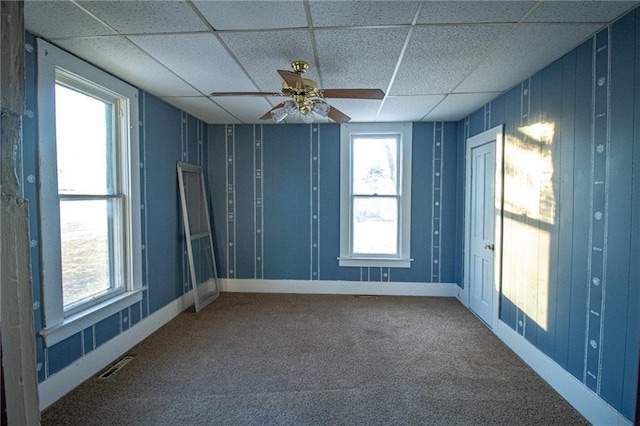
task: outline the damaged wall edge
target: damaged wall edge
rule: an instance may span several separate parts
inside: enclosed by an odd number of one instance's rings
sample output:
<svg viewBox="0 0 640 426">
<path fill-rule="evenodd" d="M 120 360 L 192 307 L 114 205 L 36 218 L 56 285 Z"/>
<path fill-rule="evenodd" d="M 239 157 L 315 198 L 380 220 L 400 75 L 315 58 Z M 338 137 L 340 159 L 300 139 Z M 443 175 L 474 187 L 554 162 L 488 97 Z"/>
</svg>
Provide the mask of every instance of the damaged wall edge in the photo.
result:
<svg viewBox="0 0 640 426">
<path fill-rule="evenodd" d="M 22 123 L 25 101 L 24 36 L 24 3 L 20 1 L 0 2 L 0 217 L 1 221 L 0 232 L 1 239 L 0 250 L 0 323 L 2 347 L 11 347 L 11 351 L 2 351 L 3 391 L 6 398 L 6 419 L 9 424 L 22 424 L 35 425 L 40 423 L 37 384 L 30 267 L 28 216 L 28 204 L 20 195 L 19 186 L 16 174 L 16 151 L 21 142 Z"/>
</svg>

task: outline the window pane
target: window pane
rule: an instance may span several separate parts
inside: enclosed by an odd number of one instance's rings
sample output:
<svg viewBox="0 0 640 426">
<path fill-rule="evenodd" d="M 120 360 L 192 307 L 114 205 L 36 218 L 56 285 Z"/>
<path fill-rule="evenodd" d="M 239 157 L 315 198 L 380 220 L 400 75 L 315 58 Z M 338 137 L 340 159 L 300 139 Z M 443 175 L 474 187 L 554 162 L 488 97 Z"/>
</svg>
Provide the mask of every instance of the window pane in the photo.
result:
<svg viewBox="0 0 640 426">
<path fill-rule="evenodd" d="M 117 289 L 121 282 L 114 276 L 115 260 L 109 242 L 109 237 L 116 233 L 111 212 L 118 200 L 86 200 L 78 201 L 60 200 L 61 250 L 63 289 L 63 304 L 66 309 L 71 305 L 106 293 Z"/>
<path fill-rule="evenodd" d="M 397 195 L 397 160 L 398 142 L 396 138 L 361 138 L 357 137 L 353 139 L 353 194 L 360 194 Z"/>
<path fill-rule="evenodd" d="M 194 266 L 197 284 L 200 284 L 214 278 L 213 269 L 213 258 L 209 235 L 200 238 L 196 238 L 191 241 Z"/>
<path fill-rule="evenodd" d="M 397 198 L 393 197 L 355 197 L 353 201 L 353 254 L 398 254 L 398 211 Z"/>
<path fill-rule="evenodd" d="M 112 194 L 114 189 L 113 168 L 112 120 L 113 105 L 60 85 L 56 84 L 55 98 L 56 112 L 56 137 L 58 189 L 60 194 Z"/>
<path fill-rule="evenodd" d="M 190 234 L 195 235 L 209 232 L 207 221 L 205 206 L 206 201 L 203 196 L 203 191 L 200 174 L 183 170 L 182 175 L 184 180 L 185 194 L 188 214 Z"/>
</svg>

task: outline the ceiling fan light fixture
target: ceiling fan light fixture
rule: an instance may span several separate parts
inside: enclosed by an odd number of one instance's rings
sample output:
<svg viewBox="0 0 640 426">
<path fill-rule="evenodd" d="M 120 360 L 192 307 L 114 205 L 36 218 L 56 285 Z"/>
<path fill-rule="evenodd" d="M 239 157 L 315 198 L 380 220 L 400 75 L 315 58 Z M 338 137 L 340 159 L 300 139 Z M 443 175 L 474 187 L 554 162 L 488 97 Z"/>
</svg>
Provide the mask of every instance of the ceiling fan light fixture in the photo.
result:
<svg viewBox="0 0 640 426">
<path fill-rule="evenodd" d="M 298 108 L 297 104 L 294 101 L 290 100 L 284 103 L 284 109 L 288 115 L 293 115 L 297 113 L 298 112 Z"/>
<path fill-rule="evenodd" d="M 329 104 L 323 101 L 318 101 L 314 104 L 313 109 L 313 111 L 317 114 L 322 117 L 327 117 L 330 108 Z"/>
<path fill-rule="evenodd" d="M 302 120 L 303 118 L 304 123 L 309 124 L 313 122 L 315 117 L 314 118 L 314 114 L 310 113 L 308 113 L 302 115 Z"/>
<path fill-rule="evenodd" d="M 272 111 L 271 113 L 273 120 L 277 123 L 281 122 L 282 121 L 289 115 L 287 112 L 285 107 L 281 108 L 279 108 Z"/>
</svg>

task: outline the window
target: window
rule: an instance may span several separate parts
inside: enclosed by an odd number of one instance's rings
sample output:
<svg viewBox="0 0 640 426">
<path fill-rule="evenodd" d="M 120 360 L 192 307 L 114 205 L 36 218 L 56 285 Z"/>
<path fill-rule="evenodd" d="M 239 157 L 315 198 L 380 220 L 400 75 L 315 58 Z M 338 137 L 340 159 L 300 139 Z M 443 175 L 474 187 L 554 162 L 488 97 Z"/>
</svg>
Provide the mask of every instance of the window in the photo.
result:
<svg viewBox="0 0 640 426">
<path fill-rule="evenodd" d="M 360 123 L 341 125 L 341 225 L 340 229 L 341 247 L 339 266 L 410 267 L 410 260 L 411 160 L 411 134 L 412 128 L 410 123 Z"/>
<path fill-rule="evenodd" d="M 42 333 L 49 346 L 141 300 L 141 263 L 139 181 L 139 161 L 137 127 L 138 118 L 137 89 L 72 56 L 48 43 L 38 39 L 38 83 L 41 226 L 45 328 Z"/>
</svg>

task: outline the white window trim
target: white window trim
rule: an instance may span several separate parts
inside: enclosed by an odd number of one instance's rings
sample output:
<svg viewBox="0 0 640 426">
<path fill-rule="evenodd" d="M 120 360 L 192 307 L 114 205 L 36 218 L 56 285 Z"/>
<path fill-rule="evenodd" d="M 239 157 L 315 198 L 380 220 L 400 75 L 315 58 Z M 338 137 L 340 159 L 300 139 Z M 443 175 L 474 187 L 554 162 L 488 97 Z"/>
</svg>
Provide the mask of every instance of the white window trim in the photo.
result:
<svg viewBox="0 0 640 426">
<path fill-rule="evenodd" d="M 411 171 L 412 149 L 412 123 L 348 123 L 341 126 L 340 179 L 340 249 L 339 266 L 356 267 L 386 267 L 409 268 L 413 259 L 410 258 L 411 216 Z M 399 215 L 400 228 L 399 233 L 399 256 L 368 256 L 354 255 L 351 250 L 351 181 L 352 177 L 351 168 L 351 141 L 352 135 L 369 135 L 376 136 L 385 134 L 400 135 L 401 149 L 399 160 L 400 172 L 400 193 L 401 199 Z"/>
<path fill-rule="evenodd" d="M 40 200 L 40 209 L 43 303 L 45 327 L 40 333 L 44 338 L 47 346 L 53 345 L 141 300 L 143 287 L 142 272 L 140 196 L 140 167 L 138 125 L 138 89 L 110 75 L 45 41 L 38 38 L 38 133 Z M 122 154 L 128 156 L 128 177 L 122 185 L 122 190 L 128 201 L 125 205 L 126 246 L 127 258 L 124 263 L 128 268 L 124 292 L 72 315 L 66 317 L 63 309 L 62 276 L 60 257 L 60 227 L 55 130 L 55 87 L 57 70 L 63 70 L 107 89 L 120 96 L 129 99 L 129 114 L 124 117 L 128 131 L 128 150 Z"/>
</svg>

